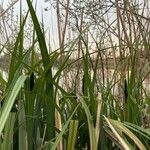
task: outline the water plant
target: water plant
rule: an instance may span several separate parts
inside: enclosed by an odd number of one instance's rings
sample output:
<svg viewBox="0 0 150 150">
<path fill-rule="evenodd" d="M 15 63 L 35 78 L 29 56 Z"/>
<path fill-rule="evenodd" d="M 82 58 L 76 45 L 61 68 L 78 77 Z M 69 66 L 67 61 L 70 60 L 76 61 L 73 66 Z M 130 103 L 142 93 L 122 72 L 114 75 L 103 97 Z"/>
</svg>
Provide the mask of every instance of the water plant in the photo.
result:
<svg viewBox="0 0 150 150">
<path fill-rule="evenodd" d="M 120 2 L 117 0 L 107 3 L 96 1 L 92 3 L 88 2 L 77 2 L 73 4 L 74 9 L 72 9 L 71 1 L 67 0 L 65 4 L 58 0 L 56 1 L 57 19 L 59 43 L 58 49 L 52 50 L 48 46 L 44 24 L 40 22 L 36 14 L 36 10 L 30 0 L 26 0 L 28 8 L 28 10 L 23 16 L 20 2 L 20 17 L 19 26 L 13 38 L 15 41 L 8 38 L 5 42 L 1 42 L 0 53 L 7 53 L 9 61 L 6 61 L 8 67 L 5 71 L 7 76 L 0 75 L 0 87 L 2 92 L 0 114 L 0 149 L 5 150 L 13 149 L 26 150 L 43 150 L 56 149 L 60 150 L 65 149 L 70 150 L 77 149 L 88 149 L 92 150 L 103 149 L 125 149 L 123 150 L 138 149 L 144 150 L 150 148 L 149 115 L 149 89 L 145 87 L 145 82 L 149 77 L 149 20 L 145 8 L 149 6 L 148 2 L 143 4 L 142 11 L 137 10 L 140 6 L 138 2 Z M 30 44 L 26 47 L 26 24 L 27 26 L 29 17 L 32 22 L 30 36 Z M 75 32 L 74 37 L 67 40 L 66 37 L 70 27 L 74 28 L 72 32 Z M 111 21 L 109 11 L 110 9 L 116 12 L 116 16 Z M 67 14 L 63 17 L 64 25 L 62 26 L 61 18 L 63 13 Z M 94 42 L 94 48 L 90 45 Z M 14 7 L 13 3 L 10 8 Z"/>
</svg>

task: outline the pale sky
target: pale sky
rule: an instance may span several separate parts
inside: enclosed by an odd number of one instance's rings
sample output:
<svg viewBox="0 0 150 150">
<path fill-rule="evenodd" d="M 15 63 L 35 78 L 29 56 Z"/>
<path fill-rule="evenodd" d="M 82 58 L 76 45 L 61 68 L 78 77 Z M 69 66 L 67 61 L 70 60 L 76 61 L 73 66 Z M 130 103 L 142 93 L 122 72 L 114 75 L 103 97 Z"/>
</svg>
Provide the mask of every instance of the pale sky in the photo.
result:
<svg viewBox="0 0 150 150">
<path fill-rule="evenodd" d="M 48 29 L 47 35 L 48 34 L 50 33 L 50 37 L 51 45 L 53 48 L 56 48 L 58 44 L 57 41 L 58 38 L 57 37 L 56 19 L 55 10 L 51 7 L 49 2 L 45 3 L 44 0 L 37 0 L 37 15 L 40 21 L 42 20 L 42 15 L 43 13 L 43 17 L 45 28 L 46 29 Z M 16 1 L 14 0 L 0 0 L 0 5 L 4 4 L 3 5 L 3 8 L 6 9 L 10 6 L 9 2 L 12 1 Z M 19 16 L 20 6 L 20 0 L 14 5 L 14 11 L 16 15 L 18 14 Z M 22 2 L 22 6 L 24 11 L 25 9 L 25 12 L 28 8 L 27 5 L 26 0 L 21 0 Z M 45 11 L 44 8 L 48 8 L 48 11 Z M 33 4 L 35 4 L 36 0 L 33 0 Z M 51 1 L 53 0 L 49 0 Z M 47 37 L 49 37 L 48 35 Z"/>
</svg>

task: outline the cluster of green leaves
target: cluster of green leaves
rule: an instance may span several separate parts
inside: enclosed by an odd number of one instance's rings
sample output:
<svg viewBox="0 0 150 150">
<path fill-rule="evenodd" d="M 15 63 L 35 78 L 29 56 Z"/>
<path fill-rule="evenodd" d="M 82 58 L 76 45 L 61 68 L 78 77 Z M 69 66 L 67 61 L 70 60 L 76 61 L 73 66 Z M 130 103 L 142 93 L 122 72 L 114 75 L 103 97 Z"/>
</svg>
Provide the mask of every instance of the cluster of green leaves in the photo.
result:
<svg viewBox="0 0 150 150">
<path fill-rule="evenodd" d="M 148 129 L 140 128 L 141 122 L 141 104 L 140 100 L 141 96 L 140 90 L 142 86 L 141 80 L 135 82 L 136 76 L 134 69 L 134 54 L 133 56 L 130 76 L 128 76 L 127 90 L 128 94 L 124 108 L 120 107 L 117 101 L 111 92 L 112 88 L 114 85 L 113 81 L 108 82 L 107 85 L 100 84 L 101 95 L 96 96 L 97 77 L 98 63 L 98 58 L 93 68 L 93 76 L 90 75 L 91 56 L 90 51 L 85 42 L 85 51 L 82 51 L 83 79 L 83 90 L 81 95 L 77 96 L 76 90 L 72 89 L 73 93 L 68 92 L 59 83 L 62 71 L 69 65 L 67 63 L 72 53 L 74 47 L 79 38 L 82 38 L 82 33 L 80 33 L 79 37 L 69 45 L 69 49 L 66 53 L 63 63 L 58 66 L 55 75 L 52 71 L 52 67 L 57 59 L 61 54 L 56 51 L 49 54 L 44 34 L 36 15 L 35 11 L 30 0 L 27 0 L 29 11 L 24 19 L 23 18 L 20 24 L 20 28 L 11 56 L 10 68 L 8 74 L 8 79 L 7 83 L 1 76 L 0 81 L 4 91 L 4 94 L 2 98 L 2 105 L 0 109 L 0 149 L 5 150 L 13 149 L 26 150 L 42 149 L 45 150 L 65 149 L 69 150 L 78 149 L 89 149 L 93 150 L 100 149 L 111 149 L 115 146 L 122 149 L 136 149 L 137 147 L 142 150 L 149 148 L 150 133 Z M 33 21 L 34 29 L 33 42 L 30 48 L 25 51 L 23 47 L 24 43 L 24 28 L 29 12 Z M 38 42 L 41 58 L 36 59 L 35 50 L 35 46 Z M 117 67 L 114 76 L 119 72 Z M 14 108 L 16 103 L 17 108 Z M 57 102 L 58 99 L 59 105 Z"/>
</svg>

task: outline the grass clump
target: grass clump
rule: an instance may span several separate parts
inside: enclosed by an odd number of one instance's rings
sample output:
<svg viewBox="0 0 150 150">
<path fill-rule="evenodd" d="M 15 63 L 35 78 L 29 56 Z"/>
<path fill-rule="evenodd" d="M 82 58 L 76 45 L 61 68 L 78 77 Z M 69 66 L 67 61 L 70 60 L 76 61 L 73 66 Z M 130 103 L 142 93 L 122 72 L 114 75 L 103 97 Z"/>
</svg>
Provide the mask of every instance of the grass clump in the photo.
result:
<svg viewBox="0 0 150 150">
<path fill-rule="evenodd" d="M 44 25 L 39 22 L 36 12 L 31 1 L 27 0 L 28 10 L 23 17 L 20 2 L 20 15 L 19 30 L 15 32 L 14 42 L 11 41 L 12 37 L 7 35 L 6 41 L 1 42 L 0 51 L 2 55 L 7 53 L 8 58 L 7 65 L 7 69 L 1 71 L 6 73 L 5 79 L 1 73 L 0 78 L 0 83 L 2 94 L 1 98 L 0 119 L 0 149 L 39 150 L 50 149 L 54 150 L 56 149 L 60 150 L 65 149 L 70 150 L 77 149 L 88 149 L 92 150 L 103 149 L 140 149 L 142 150 L 150 148 L 149 117 L 149 89 L 145 87 L 145 83 L 149 79 L 149 22 L 146 10 L 144 9 L 149 6 L 145 2 L 140 12 L 136 7 L 140 8 L 137 2 L 127 3 L 115 1 L 115 2 L 104 3 L 97 1 L 92 3 L 88 2 L 75 2 L 73 6 L 71 1 L 67 0 L 65 4 L 59 0 L 55 1 L 58 33 L 58 49 L 52 51 L 48 46 Z M 28 18 L 30 18 L 32 31 L 30 34 L 30 44 L 26 45 L 26 25 L 28 25 Z M 110 10 L 115 12 L 110 19 L 111 14 Z M 74 36 L 68 36 L 70 31 Z M 10 10 L 13 8 L 14 4 L 12 4 Z M 4 24 L 5 18 L 2 19 Z M 146 27 L 144 28 L 143 21 Z"/>
</svg>

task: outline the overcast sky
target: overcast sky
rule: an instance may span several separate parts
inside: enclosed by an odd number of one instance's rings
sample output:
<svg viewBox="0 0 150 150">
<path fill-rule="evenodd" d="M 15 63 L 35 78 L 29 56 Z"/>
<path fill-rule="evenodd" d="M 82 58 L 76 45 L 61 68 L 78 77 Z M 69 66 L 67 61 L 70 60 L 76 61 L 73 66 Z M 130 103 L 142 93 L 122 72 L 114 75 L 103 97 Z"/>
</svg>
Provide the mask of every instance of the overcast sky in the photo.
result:
<svg viewBox="0 0 150 150">
<path fill-rule="evenodd" d="M 45 3 L 44 0 L 37 0 L 37 15 L 40 21 L 42 20 L 42 15 L 43 13 L 43 17 L 45 28 L 46 29 L 48 29 L 47 32 L 48 30 L 47 35 L 49 31 L 50 34 L 51 44 L 51 46 L 55 48 L 57 44 L 57 31 L 55 10 L 51 6 L 49 2 Z M 0 0 L 0 5 L 4 4 L 3 5 L 2 8 L 6 9 L 10 6 L 9 2 L 14 1 L 16 0 Z M 20 0 L 15 4 L 14 9 L 14 11 L 16 15 L 19 14 L 20 8 Z M 21 0 L 22 2 L 23 10 L 27 11 L 28 7 L 27 6 L 26 0 Z M 33 4 L 35 4 L 36 0 L 33 0 Z M 48 8 L 48 11 L 45 11 L 45 8 Z"/>
</svg>

